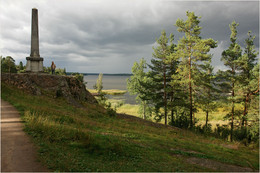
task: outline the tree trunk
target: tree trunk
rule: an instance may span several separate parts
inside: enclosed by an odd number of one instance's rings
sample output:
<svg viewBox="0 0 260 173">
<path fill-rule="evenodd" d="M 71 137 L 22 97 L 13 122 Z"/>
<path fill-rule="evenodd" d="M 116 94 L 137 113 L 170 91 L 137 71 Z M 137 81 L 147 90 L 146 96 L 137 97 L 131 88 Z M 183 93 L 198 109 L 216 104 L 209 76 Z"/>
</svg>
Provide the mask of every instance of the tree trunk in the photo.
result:
<svg viewBox="0 0 260 173">
<path fill-rule="evenodd" d="M 245 98 L 245 102 L 243 114 L 242 121 L 242 126 L 244 126 L 245 120 L 246 118 L 248 105 L 247 105 L 249 101 L 249 94 L 248 92 Z"/>
<path fill-rule="evenodd" d="M 146 119 L 146 102 L 144 100 L 143 105 L 143 110 L 144 108 L 143 113 L 143 118 Z"/>
<path fill-rule="evenodd" d="M 206 124 L 205 125 L 207 129 L 208 123 L 208 111 L 206 111 Z"/>
<path fill-rule="evenodd" d="M 193 110 L 193 125 L 195 125 L 195 114 Z"/>
<path fill-rule="evenodd" d="M 231 143 L 233 140 L 233 127 L 234 113 L 234 101 L 233 99 L 232 102 L 232 110 L 231 115 L 232 113 L 231 126 Z M 234 99 L 234 83 L 232 83 L 232 98 Z"/>
<path fill-rule="evenodd" d="M 209 110 L 209 106 L 206 111 L 206 129 L 208 125 L 208 120 Z M 212 99 L 211 98 L 211 91 L 209 87 L 207 90 L 208 98 Z M 207 105 L 210 106 L 210 102 L 208 99 Z M 208 73 L 210 76 L 210 72 L 208 69 Z M 209 82 L 211 85 L 211 80 Z"/>
<path fill-rule="evenodd" d="M 232 114 L 231 127 L 231 143 L 233 140 L 233 126 L 234 112 L 234 101 L 232 101 Z"/>
<path fill-rule="evenodd" d="M 174 122 L 174 115 L 173 117 L 174 113 L 174 111 L 175 110 L 171 109 L 171 122 L 173 126 Z"/>
<path fill-rule="evenodd" d="M 190 107 L 190 126 L 192 129 L 193 125 L 193 120 L 192 119 L 193 113 L 192 98 L 192 91 L 191 76 L 191 57 L 189 57 L 189 93 Z"/>
<path fill-rule="evenodd" d="M 174 111 L 173 104 L 174 96 L 174 92 L 172 91 L 170 100 L 171 106 L 171 122 L 172 126 L 174 122 Z"/>
<path fill-rule="evenodd" d="M 164 64 L 164 71 L 163 75 L 164 79 L 164 112 L 165 116 L 164 114 L 165 120 L 165 125 L 167 125 L 167 102 L 166 87 L 166 68 Z"/>
<path fill-rule="evenodd" d="M 191 72 L 192 74 L 191 69 L 191 58 L 192 54 L 191 53 L 192 46 L 191 39 L 191 22 L 189 28 L 189 43 L 190 41 L 189 50 L 189 55 L 190 53 L 189 58 L 189 91 L 190 107 L 190 128 L 194 127 L 193 126 L 192 118 L 193 114 L 193 110 L 192 99 L 192 87 L 191 78 L 192 80 Z"/>
</svg>

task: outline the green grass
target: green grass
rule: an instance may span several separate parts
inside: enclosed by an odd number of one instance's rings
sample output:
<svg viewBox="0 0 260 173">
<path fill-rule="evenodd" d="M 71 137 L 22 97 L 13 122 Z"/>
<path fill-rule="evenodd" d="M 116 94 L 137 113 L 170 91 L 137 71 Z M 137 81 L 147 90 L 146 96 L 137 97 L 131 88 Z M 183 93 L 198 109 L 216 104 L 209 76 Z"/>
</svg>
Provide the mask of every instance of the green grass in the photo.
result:
<svg viewBox="0 0 260 173">
<path fill-rule="evenodd" d="M 126 90 L 112 89 L 108 90 L 103 90 L 101 91 L 105 93 L 103 94 L 110 95 L 122 95 L 126 93 L 128 91 Z M 97 93 L 97 90 L 93 89 L 89 89 L 87 90 L 91 93 Z"/>
<path fill-rule="evenodd" d="M 141 117 L 139 113 L 138 112 L 139 106 L 137 105 L 127 104 L 123 104 L 123 105 L 117 108 L 116 111 L 118 113 L 127 114 L 132 115 L 137 117 Z M 108 99 L 107 101 L 111 103 L 112 107 L 112 108 L 119 104 L 123 102 L 122 100 L 114 99 Z"/>
<path fill-rule="evenodd" d="M 222 125 L 228 125 L 229 123 L 229 121 L 228 120 L 224 120 L 224 118 L 231 108 L 227 106 L 219 108 L 216 111 L 212 112 L 209 113 L 209 122 L 212 126 L 212 129 L 216 128 L 217 124 Z M 137 117 L 141 117 L 143 116 L 138 113 L 139 106 L 138 105 L 124 104 L 124 105 L 118 108 L 117 111 L 119 113 L 123 113 L 133 115 Z M 206 113 L 199 109 L 199 111 L 195 113 L 195 116 L 198 122 L 197 121 L 197 125 L 204 125 L 205 123 Z M 119 103 L 121 101 L 119 100 L 115 100 L 109 99 L 108 101 L 112 103 L 113 104 Z M 236 109 L 242 109 L 241 105 L 236 104 Z M 164 119 L 162 119 L 161 122 L 164 123 Z M 149 119 L 153 120 L 153 116 Z"/>
<path fill-rule="evenodd" d="M 200 158 L 204 158 L 223 163 L 247 167 L 251 167 L 255 170 L 259 170 L 259 148 L 250 148 L 234 143 L 227 142 L 211 137 L 206 138 L 205 136 L 195 134 L 189 131 L 155 125 L 140 119 L 132 118 L 125 118 L 118 116 L 108 117 L 106 110 L 98 105 L 84 103 L 84 108 L 76 108 L 70 105 L 63 98 L 55 99 L 44 96 L 33 96 L 6 85 L 2 83 L 1 97 L 11 103 L 20 111 L 25 122 L 25 131 L 30 135 L 34 142 L 38 147 L 38 157 L 50 170 L 60 172 L 75 172 L 90 171 L 94 172 L 98 171 L 107 172 L 113 171 L 121 172 L 125 171 L 129 172 L 140 171 L 154 172 L 161 171 L 169 172 L 190 171 L 213 171 L 213 169 L 207 168 L 187 162 L 190 157 Z M 239 149 L 234 149 L 224 146 L 235 146 Z"/>
<path fill-rule="evenodd" d="M 138 112 L 139 106 L 137 105 L 125 104 L 123 105 L 117 109 L 117 113 L 123 113 L 136 116 L 136 117 L 140 117 L 140 114 Z"/>
</svg>

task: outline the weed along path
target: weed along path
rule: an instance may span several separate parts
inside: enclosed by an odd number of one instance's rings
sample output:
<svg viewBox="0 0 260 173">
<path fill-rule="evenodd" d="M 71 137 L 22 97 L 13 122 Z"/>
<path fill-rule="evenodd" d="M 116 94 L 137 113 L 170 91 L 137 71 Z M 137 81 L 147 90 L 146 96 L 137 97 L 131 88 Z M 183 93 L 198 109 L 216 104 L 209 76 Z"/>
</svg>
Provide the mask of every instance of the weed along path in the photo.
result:
<svg viewBox="0 0 260 173">
<path fill-rule="evenodd" d="M 37 161 L 36 154 L 36 149 L 31 142 L 29 138 L 23 130 L 23 125 L 21 121 L 19 112 L 11 105 L 7 102 L 1 99 L 1 172 L 48 172 L 48 169 L 41 165 L 40 161 Z"/>
</svg>

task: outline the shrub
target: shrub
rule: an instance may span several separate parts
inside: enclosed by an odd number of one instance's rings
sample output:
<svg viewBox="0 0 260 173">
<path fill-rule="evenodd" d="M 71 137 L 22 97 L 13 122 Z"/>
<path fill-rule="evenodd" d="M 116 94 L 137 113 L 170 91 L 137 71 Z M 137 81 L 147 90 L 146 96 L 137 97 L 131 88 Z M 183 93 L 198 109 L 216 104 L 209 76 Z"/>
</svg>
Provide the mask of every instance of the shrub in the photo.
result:
<svg viewBox="0 0 260 173">
<path fill-rule="evenodd" d="M 1 56 L 1 72 L 10 73 L 17 73 L 16 64 L 15 66 L 15 61 L 11 56 L 7 56 L 6 58 Z"/>
<path fill-rule="evenodd" d="M 188 114 L 184 112 L 181 113 L 176 115 L 175 114 L 174 121 L 171 121 L 169 124 L 173 126 L 175 126 L 181 128 L 188 128 L 190 125 L 190 121 L 188 117 Z"/>
<path fill-rule="evenodd" d="M 84 82 L 84 78 L 83 74 L 77 73 L 72 73 L 72 76 L 76 77 L 77 79 L 83 83 Z"/>
</svg>

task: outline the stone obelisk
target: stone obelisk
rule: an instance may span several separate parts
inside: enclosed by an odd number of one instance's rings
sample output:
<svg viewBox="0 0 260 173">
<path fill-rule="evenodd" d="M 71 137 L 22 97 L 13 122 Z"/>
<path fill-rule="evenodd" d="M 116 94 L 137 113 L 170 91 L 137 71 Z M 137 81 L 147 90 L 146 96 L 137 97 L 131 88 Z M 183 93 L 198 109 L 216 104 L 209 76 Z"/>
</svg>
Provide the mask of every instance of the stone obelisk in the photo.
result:
<svg viewBox="0 0 260 173">
<path fill-rule="evenodd" d="M 27 60 L 26 69 L 27 72 L 33 72 L 37 73 L 39 72 L 43 72 L 43 58 L 40 57 L 39 50 L 39 38 L 38 21 L 38 10 L 35 8 L 33 8 L 32 11 L 31 31 L 31 52 L 30 57 L 27 57 L 26 60 Z"/>
</svg>

